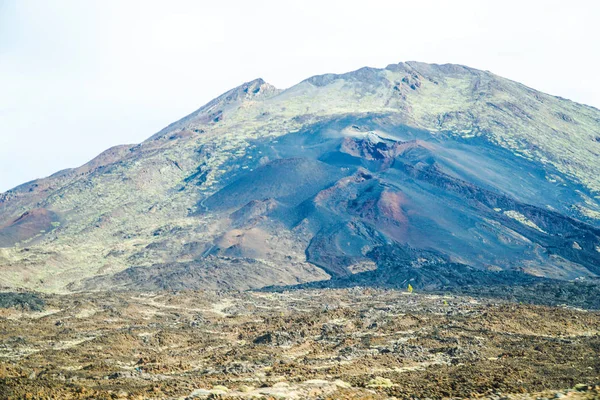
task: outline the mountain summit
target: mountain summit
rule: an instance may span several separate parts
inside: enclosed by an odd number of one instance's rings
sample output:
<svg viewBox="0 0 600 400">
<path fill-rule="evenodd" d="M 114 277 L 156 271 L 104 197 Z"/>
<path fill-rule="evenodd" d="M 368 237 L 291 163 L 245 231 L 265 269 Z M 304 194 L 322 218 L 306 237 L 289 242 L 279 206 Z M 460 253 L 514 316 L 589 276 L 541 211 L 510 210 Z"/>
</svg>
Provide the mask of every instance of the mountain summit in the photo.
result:
<svg viewBox="0 0 600 400">
<path fill-rule="evenodd" d="M 0 196 L 0 285 L 58 292 L 91 289 L 126 288 L 148 289 L 219 288 L 243 289 L 304 284 L 317 281 L 322 285 L 411 285 L 422 288 L 437 288 L 468 284 L 489 285 L 545 279 L 567 280 L 596 277 L 600 274 L 600 110 L 545 94 L 493 74 L 458 65 L 440 65 L 411 62 L 388 65 L 385 69 L 365 68 L 345 74 L 315 76 L 283 91 L 259 79 L 240 85 L 137 145 L 112 147 L 85 165 L 16 187 Z"/>
</svg>

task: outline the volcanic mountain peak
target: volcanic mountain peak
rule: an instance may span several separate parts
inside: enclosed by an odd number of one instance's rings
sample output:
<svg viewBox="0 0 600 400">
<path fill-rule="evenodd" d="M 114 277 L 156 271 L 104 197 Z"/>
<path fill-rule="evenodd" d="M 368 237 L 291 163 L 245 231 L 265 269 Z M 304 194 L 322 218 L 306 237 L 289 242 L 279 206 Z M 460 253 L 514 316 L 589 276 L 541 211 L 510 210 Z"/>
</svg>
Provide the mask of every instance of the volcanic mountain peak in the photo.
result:
<svg viewBox="0 0 600 400">
<path fill-rule="evenodd" d="M 263 99 L 271 97 L 279 93 L 280 91 L 272 85 L 266 82 L 262 78 L 258 78 L 251 81 L 243 83 L 243 84 L 225 93 L 201 108 L 203 110 L 209 112 L 212 107 L 219 106 L 225 106 L 251 100 Z"/>
<path fill-rule="evenodd" d="M 180 285 L 196 287 L 224 282 L 230 288 L 306 282 L 329 277 L 394 284 L 417 272 L 406 268 L 428 259 L 430 271 L 419 270 L 421 282 L 430 286 L 443 269 L 447 285 L 460 281 L 462 271 L 472 271 L 472 281 L 501 279 L 484 271 L 519 271 L 552 278 L 569 279 L 600 274 L 600 209 L 598 194 L 600 187 L 600 110 L 553 97 L 492 74 L 461 66 L 409 62 L 390 65 L 384 69 L 364 68 L 345 74 L 328 74 L 310 78 L 282 91 L 259 79 L 234 88 L 139 145 L 113 147 L 84 166 L 23 185 L 0 195 L 0 263 L 3 284 L 53 291 L 77 288 L 114 286 L 117 275 L 126 287 L 149 287 L 144 277 L 152 277 L 152 285 L 168 285 L 163 276 L 181 277 Z M 357 264 L 378 266 L 361 275 Z"/>
<path fill-rule="evenodd" d="M 261 77 L 245 83 L 226 92 L 187 116 L 176 122 L 168 126 L 147 140 L 154 140 L 166 137 L 167 134 L 177 130 L 194 128 L 221 121 L 223 118 L 223 113 L 227 111 L 236 110 L 243 105 L 249 102 L 262 100 L 276 95 L 282 91 L 274 86 L 266 82 Z M 195 129 L 196 134 L 201 130 Z"/>
<path fill-rule="evenodd" d="M 366 68 L 343 74 L 328 74 L 312 77 L 288 89 L 280 91 L 259 80 L 245 84 L 224 94 L 189 116 L 171 125 L 152 138 L 170 137 L 175 130 L 189 130 L 196 133 L 211 130 L 236 130 L 236 135 L 269 135 L 299 129 L 307 123 L 348 114 L 384 114 L 406 124 L 432 132 L 448 133 L 467 139 L 482 137 L 529 159 L 541 160 L 550 164 L 596 191 L 600 191 L 600 166 L 595 160 L 600 151 L 598 120 L 596 109 L 544 94 L 491 73 L 451 64 L 440 65 L 409 62 L 390 65 L 384 69 Z M 259 88 L 258 96 L 252 96 L 253 91 Z M 238 101 L 250 96 L 253 101 Z"/>
</svg>

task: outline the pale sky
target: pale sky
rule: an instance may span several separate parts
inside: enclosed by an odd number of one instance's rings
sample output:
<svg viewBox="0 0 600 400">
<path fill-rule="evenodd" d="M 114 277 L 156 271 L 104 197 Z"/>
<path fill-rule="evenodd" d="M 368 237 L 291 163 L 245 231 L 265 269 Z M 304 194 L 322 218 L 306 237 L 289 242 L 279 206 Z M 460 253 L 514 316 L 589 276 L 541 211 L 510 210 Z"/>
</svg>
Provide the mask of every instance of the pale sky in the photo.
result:
<svg viewBox="0 0 600 400">
<path fill-rule="evenodd" d="M 283 89 L 315 74 L 347 72 L 364 66 L 381 67 L 402 61 L 457 63 L 493 72 L 545 92 L 600 108 L 600 2 L 593 0 L 517 0 L 456 0 L 282 1 L 225 1 L 41 0 L 0 0 L 0 192 L 65 168 L 79 166 L 112 145 L 139 142 L 227 90 L 258 76 Z"/>
</svg>

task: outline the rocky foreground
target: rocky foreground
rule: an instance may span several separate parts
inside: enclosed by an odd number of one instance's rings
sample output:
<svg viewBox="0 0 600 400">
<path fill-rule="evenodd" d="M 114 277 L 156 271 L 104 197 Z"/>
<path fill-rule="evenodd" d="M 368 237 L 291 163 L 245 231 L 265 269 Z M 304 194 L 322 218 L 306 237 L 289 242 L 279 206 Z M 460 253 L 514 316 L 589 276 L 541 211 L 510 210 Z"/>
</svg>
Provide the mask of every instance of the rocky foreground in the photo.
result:
<svg viewBox="0 0 600 400">
<path fill-rule="evenodd" d="M 599 398 L 600 388 L 600 312 L 526 305 L 471 298 L 366 289 L 340 289 L 336 290 L 300 290 L 281 293 L 235 292 L 86 293 L 64 296 L 47 296 L 31 310 L 25 306 L 0 309 L 0 399 L 184 399 L 188 398 L 343 399 L 442 398 Z"/>
</svg>

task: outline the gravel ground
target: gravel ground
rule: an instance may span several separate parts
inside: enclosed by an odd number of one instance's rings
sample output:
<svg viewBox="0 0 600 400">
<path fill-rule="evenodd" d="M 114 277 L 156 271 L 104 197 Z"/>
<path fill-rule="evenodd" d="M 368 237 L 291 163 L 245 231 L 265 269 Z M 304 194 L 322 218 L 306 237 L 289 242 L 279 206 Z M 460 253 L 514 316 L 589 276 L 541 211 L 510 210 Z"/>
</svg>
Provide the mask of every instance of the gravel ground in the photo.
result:
<svg viewBox="0 0 600 400">
<path fill-rule="evenodd" d="M 245 292 L 106 292 L 43 296 L 44 310 L 36 311 L 14 308 L 0 309 L 0 399 L 84 399 L 287 398 L 294 399 L 509 398 L 600 398 L 600 313 L 563 307 L 537 306 L 459 296 L 447 296 L 356 288 L 350 289 L 301 290 L 279 293 Z"/>
</svg>

